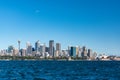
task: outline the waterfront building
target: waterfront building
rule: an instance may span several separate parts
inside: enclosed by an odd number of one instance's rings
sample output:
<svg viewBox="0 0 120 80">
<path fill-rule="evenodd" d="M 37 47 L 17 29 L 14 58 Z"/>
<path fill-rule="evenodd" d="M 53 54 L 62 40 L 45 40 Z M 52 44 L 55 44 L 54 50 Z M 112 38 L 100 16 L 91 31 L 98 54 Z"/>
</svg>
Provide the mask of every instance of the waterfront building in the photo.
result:
<svg viewBox="0 0 120 80">
<path fill-rule="evenodd" d="M 45 47 L 45 52 L 49 52 L 49 47 Z"/>
<path fill-rule="evenodd" d="M 82 57 L 82 48 L 79 47 L 79 52 L 78 57 Z"/>
<path fill-rule="evenodd" d="M 36 53 L 36 51 L 32 51 L 32 56 L 37 56 Z"/>
<path fill-rule="evenodd" d="M 90 49 L 88 49 L 88 54 L 87 55 L 90 59 L 92 56 L 92 50 Z"/>
<path fill-rule="evenodd" d="M 92 55 L 92 58 L 95 59 L 96 59 L 97 55 L 97 53 L 95 51 Z"/>
<path fill-rule="evenodd" d="M 3 49 L 3 55 L 7 55 L 8 51 L 8 49 Z"/>
<path fill-rule="evenodd" d="M 8 46 L 8 53 L 12 53 L 12 52 L 14 48 L 12 45 L 10 46 Z"/>
<path fill-rule="evenodd" d="M 54 40 L 50 40 L 49 43 L 49 53 L 51 57 L 54 57 Z"/>
<path fill-rule="evenodd" d="M 57 51 L 61 51 L 61 44 L 60 43 L 56 43 L 56 49 Z"/>
<path fill-rule="evenodd" d="M 32 46 L 29 41 L 28 43 L 27 41 L 26 47 L 27 55 L 30 56 L 32 55 Z"/>
<path fill-rule="evenodd" d="M 42 57 L 45 57 L 45 53 L 46 45 L 45 44 L 41 44 L 40 47 L 40 53 Z"/>
<path fill-rule="evenodd" d="M 36 43 L 35 41 L 35 50 L 37 52 L 35 53 L 40 52 L 40 43 L 39 39 Z"/>
<path fill-rule="evenodd" d="M 4 50 L 1 50 L 0 52 L 0 56 L 4 56 Z"/>
<path fill-rule="evenodd" d="M 18 42 L 18 47 L 19 53 L 18 51 L 18 56 L 21 56 L 20 45 L 21 41 L 19 39 Z"/>
<path fill-rule="evenodd" d="M 70 54 L 70 56 L 75 57 L 76 57 L 76 47 L 71 47 Z"/>
<path fill-rule="evenodd" d="M 83 46 L 83 49 L 81 54 L 82 58 L 87 58 L 87 50 L 85 46 Z"/>
<path fill-rule="evenodd" d="M 7 55 L 7 51 L 8 50 L 4 49 L 0 51 L 0 55 L 3 56 Z"/>
<path fill-rule="evenodd" d="M 60 56 L 58 51 L 56 49 L 55 53 L 55 57 L 59 57 Z"/>
<path fill-rule="evenodd" d="M 19 49 L 15 48 L 14 47 L 12 56 L 19 56 Z"/>
<path fill-rule="evenodd" d="M 70 57 L 71 46 L 68 46 L 68 53 Z"/>
<path fill-rule="evenodd" d="M 45 52 L 45 58 L 51 57 L 50 56 L 48 52 Z"/>
<path fill-rule="evenodd" d="M 80 46 L 76 46 L 76 56 L 78 57 L 79 56 L 79 52 Z"/>
<path fill-rule="evenodd" d="M 21 49 L 21 56 L 26 56 L 26 49 Z"/>
<path fill-rule="evenodd" d="M 70 51 L 66 50 L 66 57 L 67 57 L 71 56 L 69 54 L 69 52 Z"/>
<path fill-rule="evenodd" d="M 62 50 L 62 52 L 61 56 L 64 57 L 68 57 L 68 50 Z"/>
<path fill-rule="evenodd" d="M 56 51 L 55 56 L 58 57 L 59 57 L 59 56 L 61 53 L 61 44 L 60 43 L 56 43 Z"/>
</svg>

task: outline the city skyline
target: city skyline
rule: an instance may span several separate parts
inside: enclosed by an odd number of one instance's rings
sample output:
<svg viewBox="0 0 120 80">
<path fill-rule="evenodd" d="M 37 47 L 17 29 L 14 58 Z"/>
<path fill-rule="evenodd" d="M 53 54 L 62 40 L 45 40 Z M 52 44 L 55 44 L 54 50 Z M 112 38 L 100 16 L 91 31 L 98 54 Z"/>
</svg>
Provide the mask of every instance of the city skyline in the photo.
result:
<svg viewBox="0 0 120 80">
<path fill-rule="evenodd" d="M 44 56 L 46 52 L 50 55 L 48 56 L 53 56 L 53 57 L 57 55 L 57 56 L 61 56 L 58 54 L 61 54 L 61 52 L 64 53 L 64 51 L 68 51 L 65 53 L 71 55 L 69 56 L 73 55 L 75 57 L 77 54 L 80 58 L 80 56 L 86 56 L 91 57 L 91 55 L 95 54 L 93 53 L 98 54 L 95 56 L 105 55 L 109 55 L 104 52 L 102 53 L 97 53 L 97 51 L 93 51 L 92 48 L 88 48 L 87 46 L 75 45 L 67 45 L 67 47 L 63 49 L 61 44 L 60 42 L 56 42 L 53 40 L 49 40 L 49 44 L 39 42 L 41 41 L 39 40 L 38 39 L 35 43 L 34 41 L 34 44 L 30 44 L 32 43 L 28 41 L 27 40 L 26 45 L 24 44 L 26 47 L 22 47 L 22 49 L 20 45 L 21 45 L 21 41 L 19 40 L 18 40 L 18 44 L 17 47 L 13 45 L 9 45 L 7 48 L 3 49 L 0 50 L 0 55 L 3 55 L 4 53 L 9 55 L 10 54 L 14 54 L 15 51 L 17 55 L 18 54 L 17 56 L 22 56 L 22 51 L 26 53 L 26 56 L 30 56 L 32 53 L 32 56 L 34 56 L 33 54 L 37 54 L 42 53 Z M 114 54 L 110 55 L 108 56 L 118 56 Z M 24 50 L 26 51 L 23 51 Z"/>
<path fill-rule="evenodd" d="M 38 57 L 42 59 L 49 58 L 53 59 L 55 58 L 59 59 L 66 58 L 64 59 L 68 58 L 72 58 L 70 57 L 74 58 L 79 59 L 85 60 L 83 59 L 93 60 L 97 59 L 97 55 L 99 56 L 104 55 L 106 54 L 97 54 L 96 52 L 92 52 L 92 49 L 87 49 L 86 46 L 81 47 L 79 46 L 68 46 L 68 48 L 66 49 L 61 49 L 61 43 L 55 43 L 55 41 L 53 40 L 49 40 L 49 46 L 46 46 L 45 42 L 44 44 L 40 43 L 40 42 L 38 39 L 35 43 L 34 46 L 29 42 L 26 43 L 26 48 L 19 48 L 21 47 L 20 45 L 21 41 L 19 39 L 18 41 L 18 48 L 15 47 L 11 45 L 7 47 L 9 48 L 5 49 L 4 49 L 0 51 L 0 56 L 6 56 L 17 57 L 15 56 L 20 57 L 34 57 L 34 58 Z"/>
<path fill-rule="evenodd" d="M 77 46 L 75 45 L 85 46 L 89 48 L 98 53 L 104 53 L 110 55 L 120 55 L 120 47 L 119 43 L 120 39 L 119 33 L 120 34 L 119 28 L 120 30 L 120 10 L 119 12 L 120 4 L 119 6 L 120 1 L 118 0 L 100 0 L 98 1 L 94 0 L 88 1 L 90 0 L 77 0 L 75 1 L 71 0 L 67 0 L 63 1 L 59 0 L 58 1 L 54 0 L 51 1 L 47 0 L 41 1 L 43 0 L 30 0 L 32 1 L 26 0 L 18 0 L 20 1 L 12 0 L 1 0 L 0 3 L 0 32 L 1 39 L 0 40 L 0 50 L 2 49 L 6 49 L 9 45 L 13 45 L 18 48 L 18 42 L 16 41 L 20 40 L 21 42 L 20 44 L 21 48 L 24 48 L 27 41 L 31 42 L 32 46 L 37 41 L 35 40 L 40 40 L 40 43 L 46 43 L 48 47 L 49 41 L 49 40 L 53 40 L 58 42 L 62 44 L 62 49 L 66 49 L 69 45 Z"/>
</svg>

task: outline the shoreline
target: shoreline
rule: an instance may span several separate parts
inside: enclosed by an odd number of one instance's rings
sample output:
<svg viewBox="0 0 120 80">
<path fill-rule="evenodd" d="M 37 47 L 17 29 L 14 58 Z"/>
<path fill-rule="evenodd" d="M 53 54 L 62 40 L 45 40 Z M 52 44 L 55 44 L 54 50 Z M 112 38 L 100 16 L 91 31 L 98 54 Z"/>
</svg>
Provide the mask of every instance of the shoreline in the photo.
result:
<svg viewBox="0 0 120 80">
<path fill-rule="evenodd" d="M 120 58 L 113 58 L 115 59 L 107 58 L 95 58 L 93 59 L 89 58 L 75 57 L 56 57 L 52 58 L 48 57 L 43 57 L 45 58 L 40 57 L 36 56 L 38 57 L 30 56 L 0 56 L 0 61 L 120 61 Z"/>
<path fill-rule="evenodd" d="M 98 61 L 98 62 L 105 61 L 120 61 L 120 60 L 71 60 L 60 59 L 56 60 L 52 59 L 23 59 L 25 60 L 19 59 L 13 59 L 15 60 L 9 59 L 0 59 L 0 61 L 88 61 L 92 62 L 93 61 L 93 62 Z"/>
</svg>

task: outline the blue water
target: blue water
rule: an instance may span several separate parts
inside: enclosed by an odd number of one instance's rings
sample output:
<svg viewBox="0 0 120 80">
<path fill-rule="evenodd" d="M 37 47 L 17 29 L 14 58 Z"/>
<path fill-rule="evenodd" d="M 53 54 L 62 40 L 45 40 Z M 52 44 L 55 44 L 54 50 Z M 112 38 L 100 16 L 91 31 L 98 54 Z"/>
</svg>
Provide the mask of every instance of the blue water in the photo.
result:
<svg viewBox="0 0 120 80">
<path fill-rule="evenodd" d="M 116 61 L 0 61 L 0 80 L 120 80 L 120 62 Z"/>
</svg>

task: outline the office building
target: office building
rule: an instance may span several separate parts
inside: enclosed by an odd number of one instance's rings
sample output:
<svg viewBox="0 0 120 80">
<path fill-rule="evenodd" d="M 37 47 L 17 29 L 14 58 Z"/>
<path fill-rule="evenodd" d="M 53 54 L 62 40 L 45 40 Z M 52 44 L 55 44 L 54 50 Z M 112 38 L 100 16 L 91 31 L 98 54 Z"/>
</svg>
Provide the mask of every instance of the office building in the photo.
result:
<svg viewBox="0 0 120 80">
<path fill-rule="evenodd" d="M 68 54 L 70 57 L 71 47 L 71 46 L 68 46 Z"/>
<path fill-rule="evenodd" d="M 35 41 L 35 50 L 36 52 L 40 52 L 40 42 L 39 39 L 36 43 Z"/>
<path fill-rule="evenodd" d="M 27 55 L 30 56 L 32 55 L 32 46 L 29 41 L 28 43 L 27 41 L 26 47 Z"/>
<path fill-rule="evenodd" d="M 70 54 L 70 56 L 75 57 L 76 57 L 76 47 L 71 47 Z"/>
<path fill-rule="evenodd" d="M 56 51 L 55 56 L 58 57 L 59 57 L 59 56 L 61 53 L 61 44 L 60 43 L 56 43 Z"/>
<path fill-rule="evenodd" d="M 79 47 L 79 52 L 78 57 L 82 57 L 82 48 Z"/>
<path fill-rule="evenodd" d="M 88 54 L 87 55 L 90 59 L 92 56 L 92 50 L 90 49 L 88 49 Z"/>
<path fill-rule="evenodd" d="M 49 47 L 45 47 L 45 52 L 49 52 Z"/>
<path fill-rule="evenodd" d="M 42 57 L 45 57 L 45 53 L 46 45 L 45 44 L 41 44 L 40 47 L 40 53 Z"/>
<path fill-rule="evenodd" d="M 61 51 L 61 44 L 60 43 L 56 43 L 56 51 Z"/>
<path fill-rule="evenodd" d="M 13 50 L 13 54 L 11 55 L 15 56 L 19 56 L 19 49 L 15 48 Z"/>
<path fill-rule="evenodd" d="M 54 40 L 50 40 L 49 43 L 49 53 L 51 57 L 54 57 Z"/>
<path fill-rule="evenodd" d="M 83 49 L 81 54 L 82 58 L 87 58 L 87 50 L 85 46 L 83 46 Z"/>
<path fill-rule="evenodd" d="M 78 57 L 79 56 L 79 52 L 80 46 L 76 46 L 76 56 Z"/>
<path fill-rule="evenodd" d="M 8 53 L 12 53 L 12 52 L 14 48 L 12 45 L 8 47 Z"/>
<path fill-rule="evenodd" d="M 26 56 L 26 49 L 21 49 L 21 56 Z"/>
</svg>

